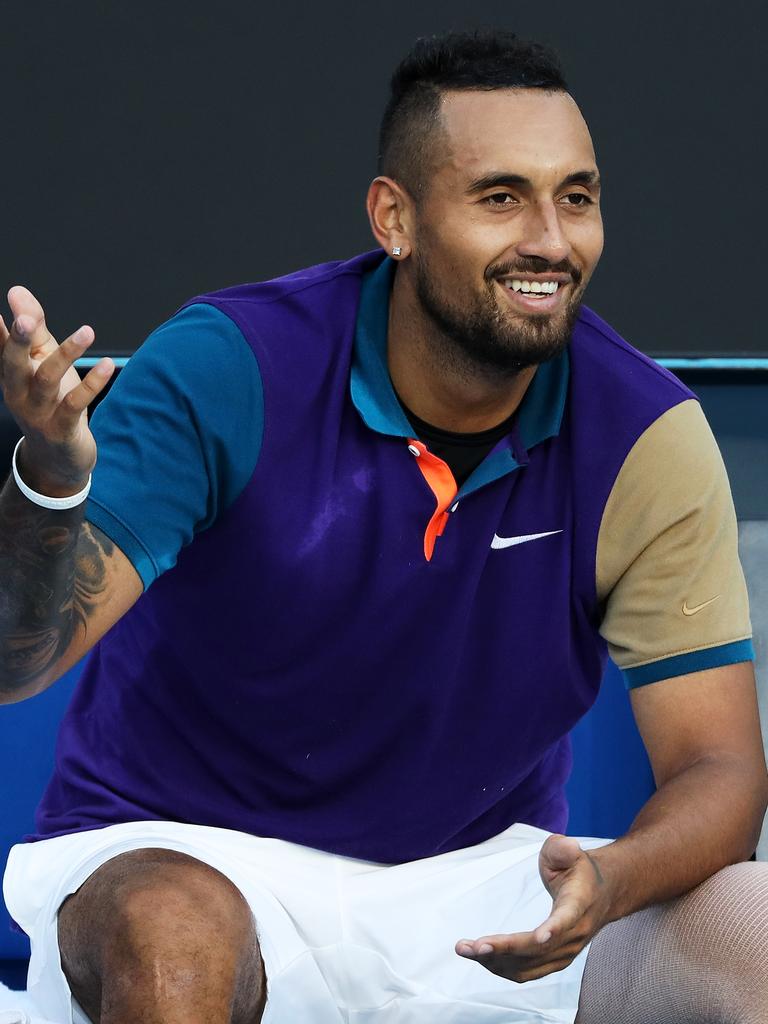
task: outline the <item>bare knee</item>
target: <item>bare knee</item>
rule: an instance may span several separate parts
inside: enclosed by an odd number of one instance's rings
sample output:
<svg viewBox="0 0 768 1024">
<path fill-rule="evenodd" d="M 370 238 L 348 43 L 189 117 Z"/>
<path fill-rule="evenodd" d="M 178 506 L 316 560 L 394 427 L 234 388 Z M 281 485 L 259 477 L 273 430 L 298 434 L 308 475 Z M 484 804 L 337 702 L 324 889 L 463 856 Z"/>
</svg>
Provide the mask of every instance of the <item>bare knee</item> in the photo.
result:
<svg viewBox="0 0 768 1024">
<path fill-rule="evenodd" d="M 231 1013 L 224 1019 L 247 1024 L 260 1020 L 265 998 L 265 981 L 253 917 L 244 897 L 232 882 L 211 866 L 179 852 L 161 849 L 141 849 L 125 853 L 104 864 L 62 906 L 59 913 L 59 941 L 63 969 L 76 999 L 93 1021 L 114 1016 L 104 1009 L 123 999 L 139 1010 L 138 1002 L 180 1004 L 192 999 L 200 1007 L 207 1001 L 219 1005 L 229 997 Z"/>
</svg>

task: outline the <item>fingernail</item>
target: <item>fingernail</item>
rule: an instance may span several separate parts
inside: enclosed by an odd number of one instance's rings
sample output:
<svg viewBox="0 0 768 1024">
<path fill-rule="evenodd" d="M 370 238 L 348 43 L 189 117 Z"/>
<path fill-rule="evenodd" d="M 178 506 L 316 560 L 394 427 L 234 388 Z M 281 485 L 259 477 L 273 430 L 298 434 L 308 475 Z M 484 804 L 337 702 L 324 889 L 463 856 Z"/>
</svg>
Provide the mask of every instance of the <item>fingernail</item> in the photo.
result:
<svg viewBox="0 0 768 1024">
<path fill-rule="evenodd" d="M 543 944 L 549 941 L 553 934 L 548 931 L 541 934 L 539 938 L 539 943 Z"/>
<path fill-rule="evenodd" d="M 491 953 L 493 952 L 493 946 L 487 943 L 483 943 L 479 948 L 477 953 L 481 955 Z"/>
<path fill-rule="evenodd" d="M 458 950 L 461 955 L 473 955 L 473 950 L 471 944 L 467 943 L 461 943 Z"/>
<path fill-rule="evenodd" d="M 20 337 L 25 337 L 28 329 L 29 328 L 25 327 L 21 319 L 17 317 L 15 324 L 15 330 L 16 334 Z"/>
<path fill-rule="evenodd" d="M 83 344 L 86 339 L 85 327 L 81 327 L 72 335 L 72 339 L 75 343 L 79 344 Z"/>
</svg>

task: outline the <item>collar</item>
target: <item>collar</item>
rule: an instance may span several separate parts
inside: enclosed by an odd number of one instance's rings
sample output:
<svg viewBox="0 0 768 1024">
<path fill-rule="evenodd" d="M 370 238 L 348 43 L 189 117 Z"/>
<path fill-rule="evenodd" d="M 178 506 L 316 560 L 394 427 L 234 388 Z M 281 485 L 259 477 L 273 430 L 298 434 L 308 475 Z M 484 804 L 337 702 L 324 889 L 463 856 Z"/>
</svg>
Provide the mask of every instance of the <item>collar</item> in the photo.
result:
<svg viewBox="0 0 768 1024">
<path fill-rule="evenodd" d="M 414 432 L 397 399 L 389 374 L 387 362 L 387 337 L 390 294 L 397 263 L 387 255 L 378 266 L 363 276 L 356 325 L 350 387 L 353 402 L 366 425 L 376 432 L 396 437 L 411 438 Z M 570 374 L 568 349 L 553 359 L 540 364 L 518 410 L 516 429 L 511 432 L 511 447 L 501 442 L 466 482 L 462 493 L 482 485 L 491 466 L 483 467 L 497 455 L 502 456 L 507 471 L 526 463 L 528 450 L 547 439 L 559 434 L 564 412 Z M 492 476 L 496 477 L 501 466 L 494 466 Z"/>
</svg>

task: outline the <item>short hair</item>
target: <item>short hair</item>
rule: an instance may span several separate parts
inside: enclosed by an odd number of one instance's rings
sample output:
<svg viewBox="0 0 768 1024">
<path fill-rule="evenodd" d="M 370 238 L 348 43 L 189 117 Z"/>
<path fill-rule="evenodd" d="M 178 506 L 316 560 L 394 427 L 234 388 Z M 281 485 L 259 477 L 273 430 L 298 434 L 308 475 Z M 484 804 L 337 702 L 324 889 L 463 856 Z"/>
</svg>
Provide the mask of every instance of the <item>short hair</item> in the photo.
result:
<svg viewBox="0 0 768 1024">
<path fill-rule="evenodd" d="M 382 118 L 379 139 L 378 173 L 396 179 L 416 200 L 425 189 L 430 157 L 440 128 L 440 97 L 445 90 L 494 90 L 508 88 L 540 89 L 548 92 L 568 91 L 557 54 L 546 45 L 518 38 L 513 32 L 483 30 L 470 33 L 451 33 L 419 39 L 397 67 L 390 81 L 390 96 Z"/>
</svg>

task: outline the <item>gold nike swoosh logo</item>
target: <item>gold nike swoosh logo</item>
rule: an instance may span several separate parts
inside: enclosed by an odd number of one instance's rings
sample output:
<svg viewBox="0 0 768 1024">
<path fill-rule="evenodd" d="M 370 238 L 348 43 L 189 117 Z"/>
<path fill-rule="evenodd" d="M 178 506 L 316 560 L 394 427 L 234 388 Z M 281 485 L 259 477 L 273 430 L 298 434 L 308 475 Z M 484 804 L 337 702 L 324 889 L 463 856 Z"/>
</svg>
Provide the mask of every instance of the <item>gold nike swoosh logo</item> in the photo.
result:
<svg viewBox="0 0 768 1024">
<path fill-rule="evenodd" d="M 692 616 L 715 601 L 718 600 L 721 595 L 716 595 L 715 597 L 698 605 L 690 608 L 685 600 L 682 606 L 682 611 L 685 616 Z"/>
</svg>

